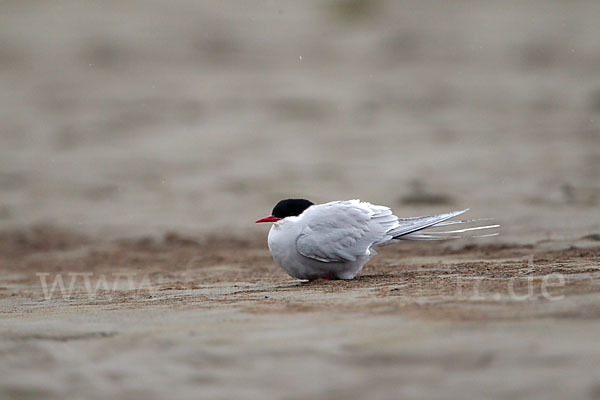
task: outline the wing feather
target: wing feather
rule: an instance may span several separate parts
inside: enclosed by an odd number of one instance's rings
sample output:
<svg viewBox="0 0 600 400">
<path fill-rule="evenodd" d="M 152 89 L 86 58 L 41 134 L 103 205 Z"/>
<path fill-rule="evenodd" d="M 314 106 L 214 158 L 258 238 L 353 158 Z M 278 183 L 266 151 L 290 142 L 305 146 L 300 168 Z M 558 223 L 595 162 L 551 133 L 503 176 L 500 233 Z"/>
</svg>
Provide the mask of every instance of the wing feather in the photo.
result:
<svg viewBox="0 0 600 400">
<path fill-rule="evenodd" d="M 356 200 L 333 202 L 313 206 L 306 210 L 302 217 L 307 219 L 306 226 L 298 237 L 296 244 L 298 252 L 304 256 L 324 262 L 342 262 L 355 261 L 360 257 L 371 255 L 371 246 L 388 241 L 393 237 L 388 232 L 398 226 L 398 220 L 388 207 L 378 206 Z"/>
<path fill-rule="evenodd" d="M 359 257 L 370 256 L 375 253 L 372 247 L 380 246 L 395 240 L 443 240 L 459 238 L 458 233 L 494 228 L 500 225 L 492 225 L 438 232 L 416 233 L 424 229 L 478 221 L 472 220 L 446 221 L 468 211 L 468 209 L 431 216 L 398 219 L 388 207 L 374 205 L 356 200 L 349 201 L 338 201 L 312 206 L 305 211 L 301 216 L 305 221 L 305 226 L 296 241 L 296 247 L 299 253 L 306 257 L 323 262 L 343 262 L 356 261 Z M 489 235 L 480 235 L 484 237 Z"/>
<path fill-rule="evenodd" d="M 399 227 L 388 232 L 395 238 L 397 238 L 417 231 L 422 230 L 454 217 L 462 214 L 468 211 L 470 209 L 466 209 L 458 211 L 452 212 L 437 215 L 404 219 L 399 220 Z"/>
</svg>

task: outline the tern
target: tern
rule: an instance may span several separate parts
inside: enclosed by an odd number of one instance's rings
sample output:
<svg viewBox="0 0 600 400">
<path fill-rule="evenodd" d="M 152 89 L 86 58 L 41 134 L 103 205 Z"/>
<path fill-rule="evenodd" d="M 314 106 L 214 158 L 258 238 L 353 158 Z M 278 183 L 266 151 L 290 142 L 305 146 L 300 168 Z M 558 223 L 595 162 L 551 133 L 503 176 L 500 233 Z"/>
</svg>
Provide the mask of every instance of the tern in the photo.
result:
<svg viewBox="0 0 600 400">
<path fill-rule="evenodd" d="M 279 265 L 292 277 L 309 280 L 320 279 L 353 279 L 375 253 L 375 248 L 403 240 L 442 240 L 458 238 L 461 232 L 498 228 L 498 224 L 444 231 L 432 231 L 420 232 L 427 229 L 482 220 L 449 220 L 468 211 L 467 209 L 437 215 L 407 218 L 400 218 L 394 215 L 389 207 L 376 205 L 358 200 L 334 201 L 322 204 L 315 204 L 305 199 L 287 199 L 279 201 L 272 211 L 271 215 L 257 220 L 256 223 L 273 222 L 268 237 L 268 246 L 275 262 Z M 494 233 L 478 237 L 498 235 Z"/>
</svg>

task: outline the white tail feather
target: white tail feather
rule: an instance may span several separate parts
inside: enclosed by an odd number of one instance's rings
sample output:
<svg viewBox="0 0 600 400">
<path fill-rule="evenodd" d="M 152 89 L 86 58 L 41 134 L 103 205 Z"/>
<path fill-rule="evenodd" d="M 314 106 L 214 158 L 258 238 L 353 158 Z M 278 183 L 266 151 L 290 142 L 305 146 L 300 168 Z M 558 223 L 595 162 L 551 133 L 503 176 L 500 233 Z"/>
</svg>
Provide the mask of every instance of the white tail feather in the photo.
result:
<svg viewBox="0 0 600 400">
<path fill-rule="evenodd" d="M 496 224 L 495 225 L 491 225 L 461 229 L 449 231 L 431 232 L 429 231 L 426 233 L 431 234 L 447 234 L 462 233 L 470 231 L 495 228 L 499 227 L 501 225 Z"/>
</svg>

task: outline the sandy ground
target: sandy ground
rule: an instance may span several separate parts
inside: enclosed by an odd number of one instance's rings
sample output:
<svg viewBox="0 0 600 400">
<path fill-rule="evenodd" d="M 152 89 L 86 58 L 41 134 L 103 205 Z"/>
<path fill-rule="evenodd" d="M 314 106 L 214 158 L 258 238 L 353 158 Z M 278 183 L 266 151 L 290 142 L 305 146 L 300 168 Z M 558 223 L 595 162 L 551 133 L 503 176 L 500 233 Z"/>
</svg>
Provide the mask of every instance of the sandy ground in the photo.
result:
<svg viewBox="0 0 600 400">
<path fill-rule="evenodd" d="M 600 398 L 600 14 L 599 1 L 394 1 L 378 0 L 197 2 L 151 0 L 28 2 L 0 1 L 0 398 L 182 399 L 193 398 Z M 384 249 L 353 282 L 304 282 L 291 279 L 274 265 L 266 247 L 266 228 L 251 223 L 269 212 L 278 199 L 297 196 L 319 202 L 356 197 L 392 207 L 399 216 L 415 216 L 471 207 L 470 217 L 494 217 L 502 225 L 501 236 L 484 240 L 426 244 L 408 243 Z M 52 285 L 62 277 L 66 293 Z"/>
<path fill-rule="evenodd" d="M 535 245 L 471 245 L 459 246 L 410 244 L 387 247 L 352 281 L 299 281 L 288 277 L 273 264 L 261 237 L 249 239 L 211 238 L 200 241 L 170 233 L 160 240 L 147 239 L 98 242 L 75 234 L 43 228 L 4 235 L 1 239 L 4 283 L 0 290 L 0 358 L 0 385 L 2 398 L 198 398 L 487 398 L 598 398 L 600 394 L 600 237 L 584 237 L 565 250 L 552 250 L 565 244 L 546 241 Z M 65 282 L 64 290 L 51 288 L 59 275 Z M 90 291 L 86 289 L 83 273 L 88 273 Z"/>
</svg>

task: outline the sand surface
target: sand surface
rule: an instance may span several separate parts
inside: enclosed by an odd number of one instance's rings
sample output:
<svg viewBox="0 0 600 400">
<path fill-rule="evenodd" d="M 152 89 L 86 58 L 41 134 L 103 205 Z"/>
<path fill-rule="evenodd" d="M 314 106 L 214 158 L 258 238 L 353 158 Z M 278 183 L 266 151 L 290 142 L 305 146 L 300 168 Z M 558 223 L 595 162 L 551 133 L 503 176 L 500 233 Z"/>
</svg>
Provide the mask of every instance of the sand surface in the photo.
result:
<svg viewBox="0 0 600 400">
<path fill-rule="evenodd" d="M 547 241 L 534 245 L 469 245 L 457 247 L 412 244 L 384 248 L 354 281 L 301 281 L 290 278 L 273 264 L 261 237 L 251 239 L 211 238 L 200 241 L 170 233 L 163 238 L 101 242 L 62 231 L 40 228 L 1 237 L 4 284 L 0 289 L 0 356 L 0 383 L 2 398 L 191 398 L 436 398 L 568 398 L 574 396 L 596 398 L 600 395 L 600 249 L 597 236 L 582 238 L 575 247 L 554 251 L 562 244 Z M 64 277 L 64 290 L 51 288 L 58 275 Z M 84 272 L 93 291 L 85 289 Z"/>
<path fill-rule="evenodd" d="M 368 398 L 591 398 L 600 399 L 600 1 L 361 1 L 161 1 L 157 0 L 36 2 L 0 1 L 0 399 Z M 382 250 L 353 282 L 302 282 L 288 277 L 272 261 L 266 247 L 266 227 L 252 224 L 282 198 L 298 196 L 318 202 L 355 198 L 391 206 L 399 216 L 408 217 L 471 207 L 470 218 L 494 217 L 502 226 L 500 237 L 448 243 L 405 243 Z"/>
</svg>

